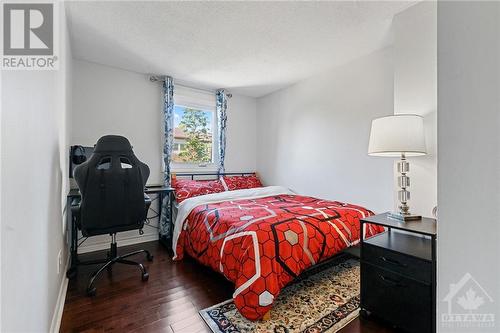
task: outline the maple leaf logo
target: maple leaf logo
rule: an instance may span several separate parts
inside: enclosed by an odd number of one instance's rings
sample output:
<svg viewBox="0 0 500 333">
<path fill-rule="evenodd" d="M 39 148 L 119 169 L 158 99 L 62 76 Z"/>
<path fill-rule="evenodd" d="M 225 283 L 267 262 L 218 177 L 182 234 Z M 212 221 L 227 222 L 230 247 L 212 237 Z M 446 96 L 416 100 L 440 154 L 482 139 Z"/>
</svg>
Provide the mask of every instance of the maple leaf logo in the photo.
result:
<svg viewBox="0 0 500 333">
<path fill-rule="evenodd" d="M 479 308 L 483 303 L 484 305 L 484 301 L 483 297 L 477 296 L 475 291 L 471 289 L 469 289 L 465 294 L 465 296 L 462 296 L 458 298 L 457 302 L 463 309 L 468 310 L 475 310 Z"/>
</svg>

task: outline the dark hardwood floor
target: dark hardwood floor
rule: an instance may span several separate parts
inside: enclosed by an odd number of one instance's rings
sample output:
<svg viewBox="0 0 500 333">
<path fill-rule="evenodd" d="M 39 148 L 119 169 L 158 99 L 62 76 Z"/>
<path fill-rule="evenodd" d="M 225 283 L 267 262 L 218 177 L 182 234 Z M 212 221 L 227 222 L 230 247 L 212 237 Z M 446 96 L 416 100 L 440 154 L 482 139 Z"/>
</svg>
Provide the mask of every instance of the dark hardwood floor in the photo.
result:
<svg viewBox="0 0 500 333">
<path fill-rule="evenodd" d="M 166 250 L 157 242 L 149 242 L 125 247 L 119 247 L 119 254 L 142 248 L 150 250 L 155 257 L 153 262 L 147 262 L 145 256 L 139 256 L 131 259 L 144 263 L 148 269 L 150 281 L 142 282 L 140 272 L 136 267 L 125 265 L 114 265 L 112 276 L 104 273 L 96 283 L 97 295 L 92 298 L 85 296 L 85 290 L 89 275 L 95 270 L 97 266 L 80 266 L 77 277 L 69 282 L 61 326 L 61 332 L 167 332 L 184 333 L 211 332 L 199 315 L 197 311 L 231 298 L 233 286 L 220 275 L 188 258 L 180 262 L 174 262 Z M 342 329 L 339 333 L 388 333 L 394 331 L 373 321 L 358 318 Z M 82 259 L 94 259 L 105 255 L 105 250 L 93 253 L 82 255 Z"/>
</svg>

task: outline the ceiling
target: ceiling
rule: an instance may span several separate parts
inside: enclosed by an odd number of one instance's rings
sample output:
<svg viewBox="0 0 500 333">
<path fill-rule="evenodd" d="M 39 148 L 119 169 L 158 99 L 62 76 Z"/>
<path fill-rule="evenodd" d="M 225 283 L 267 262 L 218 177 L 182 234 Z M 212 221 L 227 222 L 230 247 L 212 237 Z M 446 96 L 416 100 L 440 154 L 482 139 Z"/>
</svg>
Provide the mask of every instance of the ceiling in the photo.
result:
<svg viewBox="0 0 500 333">
<path fill-rule="evenodd" d="M 227 88 L 232 92 L 254 97 L 260 97 L 330 68 L 337 66 L 391 44 L 390 28 L 392 17 L 416 2 L 398 1 L 375 2 L 371 1 L 290 2 L 217 2 L 111 1 L 89 2 L 72 1 L 66 3 L 73 57 L 136 72 L 172 75 L 177 80 L 202 88 Z"/>
</svg>

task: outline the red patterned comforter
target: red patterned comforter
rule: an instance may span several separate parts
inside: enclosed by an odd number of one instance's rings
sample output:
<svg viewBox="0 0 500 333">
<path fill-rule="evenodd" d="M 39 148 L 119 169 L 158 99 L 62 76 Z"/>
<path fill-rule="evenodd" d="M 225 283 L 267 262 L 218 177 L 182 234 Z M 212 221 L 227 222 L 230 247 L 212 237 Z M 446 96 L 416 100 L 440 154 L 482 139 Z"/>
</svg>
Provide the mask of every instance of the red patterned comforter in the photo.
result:
<svg viewBox="0 0 500 333">
<path fill-rule="evenodd" d="M 202 263 L 220 272 L 229 280 L 235 283 L 234 302 L 241 313 L 248 319 L 255 320 L 262 318 L 265 313 L 269 311 L 280 290 L 307 268 L 336 254 L 347 247 L 358 243 L 360 235 L 360 218 L 374 214 L 363 207 L 333 201 L 329 201 L 303 196 L 287 194 L 278 194 L 270 196 L 251 199 L 242 199 L 219 202 L 208 201 L 193 208 L 179 227 L 176 248 L 176 259 L 182 259 L 185 252 Z M 384 230 L 382 227 L 369 225 L 365 232 L 368 237 Z"/>
</svg>

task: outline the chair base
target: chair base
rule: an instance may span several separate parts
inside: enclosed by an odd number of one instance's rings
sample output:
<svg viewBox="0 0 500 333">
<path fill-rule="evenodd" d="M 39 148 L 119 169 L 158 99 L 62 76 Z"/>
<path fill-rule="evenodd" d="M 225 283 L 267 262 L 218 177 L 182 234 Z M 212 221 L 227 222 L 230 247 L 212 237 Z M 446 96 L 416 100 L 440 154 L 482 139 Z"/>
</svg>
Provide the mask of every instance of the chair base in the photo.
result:
<svg viewBox="0 0 500 333">
<path fill-rule="evenodd" d="M 127 258 L 142 253 L 146 254 L 146 257 L 149 262 L 153 261 L 153 257 L 149 251 L 143 249 L 121 255 L 117 255 L 117 246 L 115 234 L 112 234 L 112 242 L 110 245 L 110 250 L 108 251 L 106 259 L 88 261 L 84 262 L 80 261 L 78 265 L 88 265 L 103 264 L 91 275 L 86 291 L 88 296 L 96 296 L 96 290 L 94 283 L 103 271 L 107 270 L 110 275 L 112 272 L 112 266 L 116 263 L 136 266 L 140 269 L 142 281 L 146 281 L 149 279 L 149 275 L 144 265 L 138 262 L 125 259 Z M 76 267 L 67 272 L 68 279 L 76 275 Z"/>
</svg>

